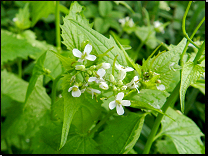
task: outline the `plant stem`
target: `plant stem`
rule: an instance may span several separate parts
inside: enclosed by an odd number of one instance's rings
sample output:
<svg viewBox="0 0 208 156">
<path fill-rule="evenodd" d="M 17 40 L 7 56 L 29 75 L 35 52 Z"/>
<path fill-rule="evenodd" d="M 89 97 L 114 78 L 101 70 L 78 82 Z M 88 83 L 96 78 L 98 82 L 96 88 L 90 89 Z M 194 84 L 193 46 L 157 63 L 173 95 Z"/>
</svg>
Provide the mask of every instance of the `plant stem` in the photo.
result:
<svg viewBox="0 0 208 156">
<path fill-rule="evenodd" d="M 8 148 L 8 152 L 9 154 L 13 154 L 13 153 L 9 144 L 6 138 L 4 139 L 7 147 Z"/>
<path fill-rule="evenodd" d="M 60 52 L 61 50 L 61 45 L 60 30 L 60 18 L 59 5 L 59 1 L 56 1 L 55 17 L 55 21 L 56 31 L 56 41 L 57 51 Z"/>
<path fill-rule="evenodd" d="M 105 123 L 108 119 L 115 111 L 114 108 L 112 111 L 111 109 L 108 113 L 96 126 L 89 132 L 88 137 L 92 136 L 92 134 L 93 134 Z"/>
<path fill-rule="evenodd" d="M 20 58 L 19 57 L 17 61 L 18 69 L 18 75 L 21 79 L 22 75 L 22 59 Z"/>
<path fill-rule="evenodd" d="M 194 31 L 190 37 L 190 39 L 192 39 L 198 30 L 205 20 L 205 17 L 204 17 L 197 26 Z M 182 53 L 180 61 L 180 65 L 183 66 L 183 57 L 188 47 L 189 41 L 187 41 L 186 45 Z"/>
<path fill-rule="evenodd" d="M 193 45 L 199 49 L 199 46 L 197 45 L 191 40 L 186 32 L 185 27 L 186 16 L 187 16 L 189 9 L 191 5 L 192 1 L 189 1 L 188 5 L 183 17 L 182 26 L 182 30 L 184 35 L 187 39 L 187 40 L 193 44 Z"/>
<path fill-rule="evenodd" d="M 196 65 L 198 60 L 199 60 L 202 54 L 205 49 L 205 40 L 202 45 L 198 51 L 198 52 L 194 60 L 194 64 Z"/>
<path fill-rule="evenodd" d="M 162 119 L 164 115 L 162 114 L 158 114 L 158 115 L 154 123 L 153 127 L 149 136 L 143 152 L 143 154 L 148 154 L 150 150 L 152 144 L 156 133 L 158 129 Z M 162 108 L 162 111 L 165 113 L 168 108 L 172 103 L 174 100 L 178 95 L 179 94 L 180 82 L 179 82 L 170 96 L 165 103 Z"/>
<path fill-rule="evenodd" d="M 52 88 L 51 99 L 51 107 L 54 105 L 56 96 L 56 89 L 57 83 L 62 76 L 62 74 L 57 77 L 56 78 L 53 82 Z"/>
</svg>

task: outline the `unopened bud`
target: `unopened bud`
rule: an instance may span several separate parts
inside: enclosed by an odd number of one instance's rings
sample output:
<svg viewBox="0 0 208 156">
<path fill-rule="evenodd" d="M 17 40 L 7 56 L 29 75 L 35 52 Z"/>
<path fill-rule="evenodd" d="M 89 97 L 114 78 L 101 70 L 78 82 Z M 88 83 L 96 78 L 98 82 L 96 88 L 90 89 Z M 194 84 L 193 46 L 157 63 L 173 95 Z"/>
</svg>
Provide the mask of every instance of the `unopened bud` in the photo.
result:
<svg viewBox="0 0 208 156">
<path fill-rule="evenodd" d="M 77 65 L 76 64 L 75 69 L 78 70 L 84 71 L 85 70 L 85 66 L 83 65 Z"/>
<path fill-rule="evenodd" d="M 110 82 L 112 82 L 112 84 L 115 80 L 114 76 L 111 74 L 110 75 Z"/>
<path fill-rule="evenodd" d="M 92 71 L 97 67 L 94 65 L 92 66 L 90 66 L 90 70 Z"/>
<path fill-rule="evenodd" d="M 114 84 L 113 89 L 115 91 L 117 91 L 117 88 Z"/>
<path fill-rule="evenodd" d="M 127 89 L 127 85 L 126 87 L 125 85 L 121 87 L 121 90 L 126 90 Z"/>
<path fill-rule="evenodd" d="M 122 80 L 119 80 L 117 84 L 119 86 L 123 85 L 123 84 Z"/>
</svg>

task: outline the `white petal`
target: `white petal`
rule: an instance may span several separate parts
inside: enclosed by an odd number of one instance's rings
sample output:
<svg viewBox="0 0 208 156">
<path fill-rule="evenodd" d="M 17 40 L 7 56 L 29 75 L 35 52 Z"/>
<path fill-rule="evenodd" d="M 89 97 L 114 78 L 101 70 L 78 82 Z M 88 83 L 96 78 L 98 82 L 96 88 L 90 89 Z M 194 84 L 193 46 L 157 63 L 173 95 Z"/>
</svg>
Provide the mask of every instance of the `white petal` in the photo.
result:
<svg viewBox="0 0 208 156">
<path fill-rule="evenodd" d="M 128 71 L 132 71 L 135 70 L 131 67 L 126 67 L 125 71 L 128 72 Z"/>
<path fill-rule="evenodd" d="M 165 86 L 162 84 L 158 86 L 157 85 L 157 89 L 162 91 L 165 90 Z"/>
<path fill-rule="evenodd" d="M 73 86 L 69 88 L 68 91 L 69 93 L 71 91 L 74 86 Z"/>
<path fill-rule="evenodd" d="M 109 107 L 111 110 L 115 108 L 116 106 L 116 102 L 115 101 L 111 101 L 109 104 Z"/>
<path fill-rule="evenodd" d="M 79 97 L 81 95 L 81 91 L 79 89 L 76 91 L 72 91 L 72 96 L 75 97 Z"/>
<path fill-rule="evenodd" d="M 122 106 L 123 105 L 116 105 L 117 114 L 119 115 L 123 115 L 124 114 L 124 110 Z"/>
<path fill-rule="evenodd" d="M 124 94 L 125 93 L 121 92 L 117 94 L 116 99 L 117 100 L 122 100 L 124 96 Z"/>
<path fill-rule="evenodd" d="M 88 82 L 91 82 L 96 80 L 98 78 L 94 77 L 89 77 Z"/>
<path fill-rule="evenodd" d="M 77 59 L 79 60 L 77 61 L 82 63 L 83 61 L 83 59 Z"/>
<path fill-rule="evenodd" d="M 87 55 L 85 58 L 88 60 L 93 61 L 97 58 L 96 57 L 95 55 Z"/>
<path fill-rule="evenodd" d="M 102 92 L 100 91 L 101 90 L 91 89 L 91 91 L 99 94 Z"/>
<path fill-rule="evenodd" d="M 118 79 L 121 80 L 123 80 L 126 76 L 126 71 L 122 70 L 120 70 L 118 75 Z"/>
<path fill-rule="evenodd" d="M 87 44 L 84 49 L 84 53 L 85 53 L 89 54 L 92 50 L 92 46 L 89 44 Z"/>
<path fill-rule="evenodd" d="M 102 68 L 98 70 L 97 73 L 101 78 L 105 75 L 106 71 Z"/>
<path fill-rule="evenodd" d="M 101 89 L 108 90 L 108 88 L 109 88 L 107 83 L 105 82 L 101 82 L 99 86 Z"/>
<path fill-rule="evenodd" d="M 131 104 L 132 103 L 128 100 L 122 100 L 121 103 L 123 106 L 130 106 Z"/>
<path fill-rule="evenodd" d="M 135 81 L 139 80 L 138 76 L 136 76 L 133 78 L 134 80 Z"/>
<path fill-rule="evenodd" d="M 115 65 L 118 70 L 122 70 L 123 68 L 121 67 L 124 67 L 119 64 L 115 64 Z"/>
<path fill-rule="evenodd" d="M 78 49 L 73 49 L 72 51 L 74 56 L 77 57 L 81 58 L 82 54 Z"/>
<path fill-rule="evenodd" d="M 111 68 L 110 67 L 110 63 L 102 63 L 102 68 L 107 69 Z"/>
</svg>

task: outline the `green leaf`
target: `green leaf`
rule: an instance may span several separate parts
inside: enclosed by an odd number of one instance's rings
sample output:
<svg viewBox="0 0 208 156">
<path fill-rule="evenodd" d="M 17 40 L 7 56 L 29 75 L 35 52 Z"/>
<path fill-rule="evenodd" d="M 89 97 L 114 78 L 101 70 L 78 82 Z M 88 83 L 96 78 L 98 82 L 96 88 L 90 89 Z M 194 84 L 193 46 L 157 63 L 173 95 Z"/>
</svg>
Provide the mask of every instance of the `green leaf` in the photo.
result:
<svg viewBox="0 0 208 156">
<path fill-rule="evenodd" d="M 170 138 L 173 142 L 179 154 L 201 154 L 205 153 L 205 148 L 200 138 L 200 137 L 204 135 L 198 127 L 192 120 L 181 113 L 181 112 L 173 110 L 170 106 L 166 112 L 166 113 L 174 119 L 176 121 L 174 121 L 168 117 L 164 116 L 163 120 L 162 121 L 162 126 L 160 134 L 160 136 L 165 135 Z"/>
<path fill-rule="evenodd" d="M 49 17 L 47 16 L 51 13 L 54 13 L 55 11 L 55 6 L 54 1 L 34 1 L 30 2 L 30 4 L 32 8 L 31 12 L 32 22 L 31 26 L 33 27 L 37 22 L 40 18 L 45 17 Z"/>
<path fill-rule="evenodd" d="M 98 6 L 99 12 L 102 17 L 104 17 L 109 13 L 110 13 L 113 7 L 112 2 L 108 1 L 98 1 Z"/>
<path fill-rule="evenodd" d="M 156 144 L 157 150 L 160 154 L 179 154 L 174 144 L 170 138 L 169 137 L 165 137 L 165 139 L 163 140 L 157 140 Z"/>
<path fill-rule="evenodd" d="M 59 6 L 60 12 L 61 12 L 67 15 L 69 11 L 67 8 L 68 7 L 63 6 L 65 5 L 59 4 Z"/>
<path fill-rule="evenodd" d="M 76 126 L 79 131 L 79 133 L 86 133 L 93 124 L 97 121 L 99 116 L 101 112 L 101 105 L 99 105 L 96 101 L 95 103 L 95 99 L 91 99 L 91 95 L 87 93 L 83 93 L 80 97 L 72 97 L 71 92 L 68 92 L 69 87 L 71 87 L 70 81 L 71 77 L 71 75 L 65 75 L 63 78 L 63 89 L 64 107 L 63 126 L 62 130 L 61 143 L 60 148 L 62 148 L 66 142 L 67 138 L 67 134 L 68 134 L 71 123 L 72 123 Z"/>
<path fill-rule="evenodd" d="M 101 33 L 102 33 L 102 34 L 107 32 L 110 26 L 111 25 L 107 22 L 106 21 L 105 19 L 98 17 L 96 17 L 94 21 L 94 24 L 95 30 Z"/>
<path fill-rule="evenodd" d="M 29 9 L 29 3 L 26 3 L 23 9 L 20 8 L 18 13 L 17 13 L 15 17 L 15 21 L 14 21 L 16 26 L 20 29 L 26 29 L 30 27 L 31 21 L 29 20 L 30 16 Z"/>
<path fill-rule="evenodd" d="M 95 139 L 99 146 L 99 149 L 105 154 L 125 154 L 127 153 L 133 148 L 139 137 L 142 129 L 143 124 L 146 114 L 142 114 L 130 113 L 126 116 L 118 116 L 114 119 L 108 122 L 108 124 L 104 130 L 98 134 L 98 135 Z"/>
<path fill-rule="evenodd" d="M 29 43 L 28 43 L 26 39 L 22 38 L 19 36 L 8 31 L 4 30 L 1 29 L 1 61 L 1 65 L 6 62 L 10 60 L 11 61 L 12 61 L 18 57 L 25 59 L 27 59 L 28 56 L 32 54 L 38 53 L 40 50 L 38 48 L 34 47 Z"/>
<path fill-rule="evenodd" d="M 32 92 L 30 97 L 28 98 L 24 112 L 23 109 L 24 105 L 25 104 L 16 102 L 17 103 L 13 103 L 9 110 L 8 110 L 6 115 L 7 117 L 5 121 L 3 122 L 2 127 L 2 134 L 3 138 L 7 138 L 10 142 L 10 144 L 12 144 L 18 147 L 20 146 L 20 144 L 18 140 L 17 142 L 11 138 L 16 138 L 23 142 L 23 143 L 28 145 L 29 144 L 25 141 L 32 138 L 39 129 L 39 126 L 45 124 L 45 120 L 46 118 L 45 114 L 49 112 L 50 106 L 50 98 L 47 94 L 45 89 L 42 85 L 42 81 L 43 77 L 41 77 L 37 80 L 37 84 Z M 23 80 L 17 77 L 13 77 L 13 81 L 17 81 L 20 85 Z M 21 89 L 25 92 L 27 90 L 22 87 Z M 28 85 L 27 81 L 25 83 Z M 13 84 L 9 84 L 7 85 L 11 85 Z M 18 98 L 18 93 L 17 96 Z"/>
<path fill-rule="evenodd" d="M 19 78 L 17 78 L 17 76 L 12 73 L 10 73 L 5 70 L 4 70 L 2 71 L 1 72 L 1 92 L 3 95 L 7 95 L 8 96 L 12 99 L 19 102 L 24 102 L 27 88 L 28 87 L 28 83 L 23 80 Z"/>
<path fill-rule="evenodd" d="M 184 111 L 184 105 L 185 95 L 186 91 L 189 86 L 190 85 L 195 83 L 197 79 L 199 79 L 200 76 L 204 71 L 202 67 L 198 65 L 194 65 L 194 63 L 189 61 L 185 63 L 182 70 L 181 80 L 180 93 L 180 99 L 181 109 L 183 113 Z"/>
<path fill-rule="evenodd" d="M 153 26 L 147 27 L 148 26 L 143 26 L 141 27 L 137 27 L 136 31 L 135 32 L 136 36 L 149 47 L 152 49 L 156 48 L 157 44 L 158 46 L 157 40 L 155 34 L 156 36 L 155 30 L 154 32 L 154 28 Z"/>
<path fill-rule="evenodd" d="M 204 79 L 200 79 L 198 80 L 193 84 L 190 85 L 193 86 L 193 87 L 199 89 L 205 96 L 205 80 Z"/>
<path fill-rule="evenodd" d="M 44 54 L 40 56 L 40 57 L 37 61 L 33 69 L 32 77 L 30 79 L 29 84 L 27 90 L 26 96 L 25 98 L 25 102 L 26 104 L 27 100 L 32 92 L 35 86 L 37 80 L 39 76 L 44 74 L 44 68 L 45 70 L 44 65 L 44 63 L 46 55 L 46 51 Z"/>
<path fill-rule="evenodd" d="M 167 92 L 158 90 L 147 89 L 143 89 L 139 92 L 141 93 L 135 93 L 128 95 L 129 99 L 131 99 L 131 107 L 142 109 L 145 109 L 157 111 L 157 112 L 162 113 L 161 109 L 163 105 L 166 101 L 166 98 L 170 95 Z"/>
<path fill-rule="evenodd" d="M 142 67 L 144 71 L 146 71 L 150 70 L 153 72 L 160 74 L 160 76 L 161 84 L 165 85 L 166 90 L 169 91 L 171 90 L 170 86 L 172 86 L 169 84 L 176 83 L 178 82 L 174 82 L 173 78 L 176 71 L 176 70 L 180 70 L 178 63 L 179 60 L 186 43 L 186 39 L 185 38 L 176 46 L 172 47 L 169 51 L 161 53 L 160 53 L 152 58 L 148 58 L 145 62 L 144 61 Z"/>
</svg>

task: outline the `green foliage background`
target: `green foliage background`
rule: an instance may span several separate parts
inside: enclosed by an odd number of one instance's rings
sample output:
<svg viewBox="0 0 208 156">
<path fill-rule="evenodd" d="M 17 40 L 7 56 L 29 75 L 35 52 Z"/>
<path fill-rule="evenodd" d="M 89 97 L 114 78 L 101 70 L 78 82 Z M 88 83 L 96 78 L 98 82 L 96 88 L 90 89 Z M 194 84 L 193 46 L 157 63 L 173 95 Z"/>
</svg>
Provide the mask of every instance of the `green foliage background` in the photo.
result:
<svg viewBox="0 0 208 156">
<path fill-rule="evenodd" d="M 93 108 L 88 108 L 84 102 L 80 107 L 83 112 L 89 111 L 89 114 L 81 118 L 82 114 L 77 113 L 72 121 L 72 124 L 68 133 L 68 139 L 64 147 L 59 151 L 62 126 L 64 109 L 63 100 L 58 95 L 62 93 L 62 88 L 61 83 L 68 78 L 65 77 L 58 82 L 57 89 L 57 100 L 55 104 L 51 106 L 51 98 L 52 80 L 56 79 L 63 69 L 58 58 L 52 53 L 46 52 L 48 48 L 56 50 L 55 27 L 55 5 L 52 1 L 39 4 L 39 2 L 7 1 L 1 1 L 1 110 L 1 149 L 2 153 L 27 154 L 28 153 L 81 153 L 123 153 L 142 153 L 149 134 L 155 119 L 153 115 L 146 114 L 141 115 L 141 110 L 136 108 L 126 108 L 130 115 L 127 117 L 116 116 L 100 128 L 93 138 L 86 137 L 79 135 L 84 133 L 90 128 L 89 125 L 82 125 L 82 123 L 90 123 L 92 125 L 101 120 L 102 116 L 90 116 L 95 112 L 107 111 L 103 107 L 94 105 Z M 182 26 L 182 20 L 188 1 L 167 1 L 163 2 L 155 1 L 79 1 L 78 3 L 85 7 L 83 14 L 92 24 L 87 27 L 88 31 L 83 30 L 81 38 L 87 33 L 99 36 L 98 32 L 108 38 L 113 34 L 125 49 L 131 59 L 141 65 L 161 42 L 165 43 L 159 49 L 160 52 L 169 49 L 172 53 L 171 49 L 183 39 Z M 183 127 L 183 121 L 188 122 L 191 118 L 196 124 L 190 123 L 189 127 L 194 129 L 189 132 L 189 136 L 184 140 L 179 137 L 175 133 L 174 124 L 170 127 L 163 121 L 160 133 L 156 136 L 158 140 L 154 142 L 150 152 L 155 154 L 192 153 L 196 153 L 199 151 L 192 151 L 192 147 L 201 145 L 200 136 L 204 144 L 205 137 L 201 134 L 205 132 L 205 79 L 201 78 L 191 85 L 183 88 L 188 88 L 185 97 L 185 110 L 184 114 L 188 117 L 182 117 L 170 108 L 167 114 L 176 120 L 180 120 L 181 127 Z M 205 2 L 201 1 L 197 2 L 193 2 L 186 19 L 186 31 L 190 36 L 205 14 Z M 65 18 L 75 18 L 74 14 L 65 17 L 68 13 L 72 2 L 68 1 L 60 1 L 61 25 L 63 25 Z M 171 92 L 175 87 L 174 82 L 179 82 L 177 74 L 181 74 L 177 71 L 175 77 L 168 76 L 162 80 L 167 83 L 166 87 L 168 92 Z M 68 57 L 73 58 L 68 50 L 74 48 L 73 44 L 67 48 L 66 36 L 62 35 L 63 44 L 61 46 L 62 50 L 61 55 Z M 203 24 L 196 34 L 193 40 L 197 42 L 205 40 L 205 24 Z M 118 20 L 127 16 L 133 19 L 135 26 L 131 27 L 126 26 L 122 27 Z M 197 51 L 195 48 L 189 47 L 183 61 L 189 60 L 192 63 Z M 158 20 L 163 23 L 167 23 L 164 34 L 155 29 L 153 23 Z M 145 94 L 158 95 L 153 90 L 144 89 L 139 96 L 142 102 L 147 102 Z M 195 142 L 185 150 L 177 146 L 190 141 L 189 139 L 194 137 Z M 169 54 L 165 53 L 159 56 L 163 61 L 166 57 L 168 62 L 173 62 L 180 58 L 170 57 Z M 173 108 L 181 111 L 180 101 L 179 97 L 175 101 Z M 157 63 L 150 65 L 153 56 L 147 63 L 146 68 L 155 70 Z M 121 138 L 120 143 L 108 142 L 105 137 L 111 138 L 113 135 L 117 141 Z M 164 93 L 160 93 L 156 99 L 163 101 L 168 96 Z M 186 63 L 187 69 L 194 68 L 192 71 L 197 72 L 201 70 L 192 66 L 191 63 Z M 111 132 L 115 123 L 122 125 L 117 132 Z M 101 37 L 98 39 L 105 41 L 106 45 L 111 44 L 113 39 L 106 40 Z M 13 22 L 15 17 L 22 20 L 23 25 Z M 120 60 L 125 57 L 123 53 L 119 61 L 123 64 L 127 65 L 126 59 Z M 51 77 L 44 75 L 46 68 L 50 70 Z M 131 141 L 125 140 L 127 136 L 139 138 Z M 119 53 L 119 47 L 113 48 L 114 54 Z M 67 27 L 76 30 L 76 23 Z M 68 30 L 65 24 L 62 28 L 62 33 Z M 92 97 L 82 97 L 90 103 Z M 105 51 L 111 47 L 106 46 L 100 51 Z M 173 68 L 180 71 L 180 67 L 174 65 Z M 49 118 L 51 109 L 53 122 Z M 112 145 L 118 148 L 112 149 L 107 149 Z M 199 67 L 205 67 L 204 60 Z M 27 87 L 33 89 L 26 93 Z M 169 70 L 169 66 L 167 66 L 162 70 Z M 133 134 L 137 130 L 142 134 Z M 98 45 L 93 45 L 98 52 Z M 170 78 L 174 81 L 172 83 L 168 81 Z M 135 95 L 132 99 L 139 99 Z M 136 122 L 129 123 L 129 119 Z M 95 30 L 90 33 L 91 27 Z M 97 41 L 91 41 L 91 45 Z M 19 67 L 21 63 L 21 75 Z M 25 105 L 25 97 L 28 97 Z M 174 131 L 168 132 L 168 128 Z M 82 20 L 85 24 L 89 22 Z M 166 120 L 170 119 L 165 115 Z M 80 120 L 85 118 L 85 122 Z M 126 133 L 122 132 L 128 129 Z M 75 141 L 80 144 L 74 144 Z"/>
</svg>

